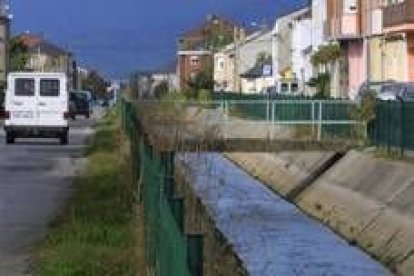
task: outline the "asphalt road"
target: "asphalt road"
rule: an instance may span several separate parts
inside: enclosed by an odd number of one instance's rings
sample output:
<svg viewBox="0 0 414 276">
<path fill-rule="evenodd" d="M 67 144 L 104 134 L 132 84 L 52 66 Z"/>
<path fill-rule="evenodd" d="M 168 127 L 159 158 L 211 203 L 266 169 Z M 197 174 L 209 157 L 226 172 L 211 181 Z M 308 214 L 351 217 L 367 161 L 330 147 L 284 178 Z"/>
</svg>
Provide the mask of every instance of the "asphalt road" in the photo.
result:
<svg viewBox="0 0 414 276">
<path fill-rule="evenodd" d="M 84 163 L 83 152 L 88 139 L 93 133 L 92 125 L 96 120 L 96 114 L 94 119 L 88 120 L 79 118 L 71 123 L 69 145 L 65 146 L 59 145 L 58 140 L 36 139 L 17 139 L 15 145 L 5 145 L 2 126 L 0 132 L 0 276 L 29 275 L 30 257 L 32 251 L 46 236 L 49 224 L 58 214 L 71 192 L 71 186 L 74 178 Z"/>
</svg>

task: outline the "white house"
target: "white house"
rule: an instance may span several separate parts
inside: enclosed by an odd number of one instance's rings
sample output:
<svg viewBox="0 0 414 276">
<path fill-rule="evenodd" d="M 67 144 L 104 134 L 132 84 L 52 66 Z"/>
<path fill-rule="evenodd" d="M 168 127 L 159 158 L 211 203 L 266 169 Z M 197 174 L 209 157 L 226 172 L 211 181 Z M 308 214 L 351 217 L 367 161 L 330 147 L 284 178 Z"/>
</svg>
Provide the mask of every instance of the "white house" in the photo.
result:
<svg viewBox="0 0 414 276">
<path fill-rule="evenodd" d="M 311 94 L 306 84 L 313 76 L 313 67 L 311 63 L 312 45 L 312 19 L 310 7 L 302 12 L 296 16 L 292 21 L 292 77 L 298 81 L 299 89 L 307 94 Z"/>
<path fill-rule="evenodd" d="M 302 55 L 301 51 L 306 49 L 308 42 L 308 38 L 302 39 L 299 35 L 299 31 L 305 30 L 307 23 L 302 22 L 295 24 L 295 20 L 301 21 L 309 12 L 309 8 L 304 8 L 285 15 L 276 20 L 272 32 L 272 57 L 273 77 L 275 81 L 274 84 L 279 92 L 282 86 L 293 87 L 298 87 L 298 79 L 301 74 L 301 68 L 305 66 L 303 61 L 299 61 Z M 293 72 L 293 62 L 294 58 L 296 63 L 296 68 L 300 72 Z M 300 45 L 295 44 L 295 48 L 292 46 L 300 40 Z"/>
<path fill-rule="evenodd" d="M 310 31 L 312 39 L 312 46 L 313 50 L 317 50 L 320 45 L 324 44 L 325 40 L 325 28 L 327 20 L 327 0 L 313 0 L 311 6 L 311 15 L 312 13 L 311 22 L 311 29 Z"/>
<path fill-rule="evenodd" d="M 271 31 L 267 30 L 261 30 L 252 34 L 241 40 L 231 44 L 214 55 L 214 79 L 216 86 L 216 90 L 243 92 L 252 92 L 253 90 L 259 92 L 262 87 L 250 87 L 246 90 L 244 78 L 240 77 L 253 68 L 256 64 L 258 56 L 263 53 L 271 57 L 272 49 L 272 44 Z"/>
</svg>

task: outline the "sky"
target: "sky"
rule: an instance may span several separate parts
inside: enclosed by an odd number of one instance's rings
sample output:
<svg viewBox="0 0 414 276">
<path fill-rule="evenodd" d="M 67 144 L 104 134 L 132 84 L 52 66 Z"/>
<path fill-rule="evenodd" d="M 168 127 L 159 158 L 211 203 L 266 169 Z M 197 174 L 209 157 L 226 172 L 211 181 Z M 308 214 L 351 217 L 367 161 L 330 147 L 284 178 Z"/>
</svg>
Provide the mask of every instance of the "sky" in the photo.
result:
<svg viewBox="0 0 414 276">
<path fill-rule="evenodd" d="M 27 31 L 34 33 L 42 33 L 44 37 L 60 46 L 73 52 L 82 65 L 92 69 L 96 69 L 109 77 L 124 77 L 136 70 L 152 70 L 174 60 L 176 53 L 176 41 L 180 34 L 203 22 L 208 14 L 217 14 L 226 17 L 246 26 L 250 25 L 254 22 L 268 22 L 295 6 L 301 5 L 305 0 L 119 0 L 115 1 L 103 0 L 11 0 L 12 30 L 14 34 Z"/>
</svg>

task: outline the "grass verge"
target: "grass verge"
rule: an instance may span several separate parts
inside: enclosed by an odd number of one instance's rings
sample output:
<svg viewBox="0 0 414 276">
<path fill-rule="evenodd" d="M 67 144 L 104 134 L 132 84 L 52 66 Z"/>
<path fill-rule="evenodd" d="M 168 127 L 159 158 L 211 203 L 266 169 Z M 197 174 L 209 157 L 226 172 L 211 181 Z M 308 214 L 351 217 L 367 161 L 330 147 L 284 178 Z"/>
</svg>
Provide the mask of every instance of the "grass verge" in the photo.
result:
<svg viewBox="0 0 414 276">
<path fill-rule="evenodd" d="M 139 222 L 141 216 L 137 216 L 137 207 L 134 203 L 133 188 L 129 160 L 129 148 L 121 133 L 118 121 L 113 115 L 97 126 L 97 131 L 87 152 L 87 163 L 83 173 L 74 183 L 74 193 L 63 214 L 51 226 L 51 231 L 45 242 L 36 255 L 34 269 L 36 274 L 41 276 L 74 275 L 143 275 L 144 268 L 143 239 L 142 223 Z"/>
</svg>

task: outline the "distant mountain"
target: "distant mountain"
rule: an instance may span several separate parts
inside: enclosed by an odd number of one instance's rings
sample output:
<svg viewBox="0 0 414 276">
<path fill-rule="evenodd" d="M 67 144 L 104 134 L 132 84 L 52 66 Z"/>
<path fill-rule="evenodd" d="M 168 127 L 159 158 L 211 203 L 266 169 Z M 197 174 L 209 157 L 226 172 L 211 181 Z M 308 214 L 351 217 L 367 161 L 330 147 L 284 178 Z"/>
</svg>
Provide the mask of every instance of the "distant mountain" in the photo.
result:
<svg viewBox="0 0 414 276">
<path fill-rule="evenodd" d="M 12 7 L 14 18 L 12 23 L 14 32 L 30 31 L 43 33 L 47 38 L 74 52 L 81 62 L 104 72 L 110 76 L 121 76 L 135 70 L 153 69 L 174 59 L 176 54 L 176 39 L 183 32 L 203 21 L 208 14 L 218 14 L 234 20 L 246 26 L 265 23 L 272 24 L 274 19 L 280 15 L 304 5 L 305 0 L 183 0 L 153 0 L 147 1 L 125 0 L 119 0 L 111 4 L 107 1 L 97 0 L 74 0 L 70 1 L 40 0 L 33 1 L 21 0 L 13 0 Z"/>
</svg>

